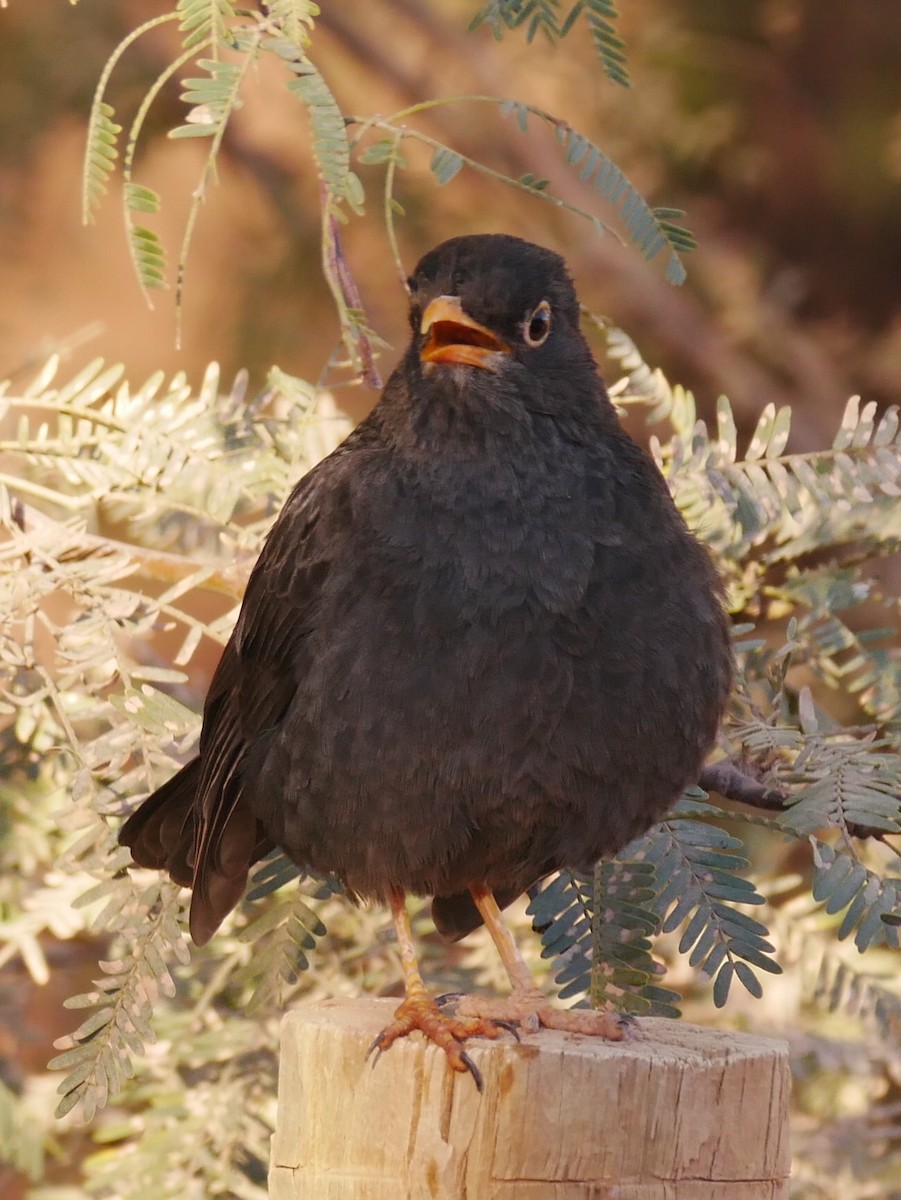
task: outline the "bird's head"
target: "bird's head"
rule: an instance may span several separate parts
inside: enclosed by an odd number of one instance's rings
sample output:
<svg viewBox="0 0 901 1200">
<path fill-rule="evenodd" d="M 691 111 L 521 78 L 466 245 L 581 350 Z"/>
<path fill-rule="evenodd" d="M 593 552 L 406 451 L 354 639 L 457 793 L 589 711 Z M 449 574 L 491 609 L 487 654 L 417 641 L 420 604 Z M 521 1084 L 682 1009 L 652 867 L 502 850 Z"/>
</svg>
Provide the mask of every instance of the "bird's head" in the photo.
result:
<svg viewBox="0 0 901 1200">
<path fill-rule="evenodd" d="M 596 401 L 600 390 L 593 359 L 579 329 L 579 303 L 563 258 L 551 251 L 508 235 L 477 235 L 454 238 L 441 244 L 422 258 L 409 281 L 411 300 L 410 317 L 413 335 L 407 363 L 433 385 L 488 394 L 521 393 L 525 407 L 542 411 L 568 407 L 565 393 L 573 391 Z"/>
</svg>

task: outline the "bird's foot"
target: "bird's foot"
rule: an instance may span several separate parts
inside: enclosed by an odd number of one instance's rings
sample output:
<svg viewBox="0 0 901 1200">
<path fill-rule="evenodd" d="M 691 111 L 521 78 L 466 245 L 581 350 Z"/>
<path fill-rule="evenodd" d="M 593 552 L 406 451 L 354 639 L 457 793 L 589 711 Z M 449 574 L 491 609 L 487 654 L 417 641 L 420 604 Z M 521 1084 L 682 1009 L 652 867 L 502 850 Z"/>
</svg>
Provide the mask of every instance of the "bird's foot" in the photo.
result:
<svg viewBox="0 0 901 1200">
<path fill-rule="evenodd" d="M 533 1033 L 542 1027 L 604 1038 L 613 1041 L 623 1041 L 631 1035 L 632 1023 L 629 1018 L 615 1013 L 576 1009 L 559 1009 L 550 1004 L 546 996 L 537 989 L 515 989 L 507 998 L 496 998 L 477 995 L 467 995 L 460 1001 L 457 1010 L 460 1017 L 485 1019 L 495 1022 L 514 1022 L 525 1032 Z"/>
<path fill-rule="evenodd" d="M 431 1041 L 443 1049 L 453 1070 L 471 1073 L 479 1091 L 482 1091 L 482 1076 L 460 1042 L 475 1036 L 497 1038 L 503 1024 L 478 1015 L 452 1015 L 442 1012 L 434 998 L 426 992 L 407 997 L 396 1010 L 393 1022 L 382 1030 L 369 1048 L 368 1055 L 377 1052 L 377 1056 L 399 1039 L 416 1030 L 420 1031 Z"/>
</svg>

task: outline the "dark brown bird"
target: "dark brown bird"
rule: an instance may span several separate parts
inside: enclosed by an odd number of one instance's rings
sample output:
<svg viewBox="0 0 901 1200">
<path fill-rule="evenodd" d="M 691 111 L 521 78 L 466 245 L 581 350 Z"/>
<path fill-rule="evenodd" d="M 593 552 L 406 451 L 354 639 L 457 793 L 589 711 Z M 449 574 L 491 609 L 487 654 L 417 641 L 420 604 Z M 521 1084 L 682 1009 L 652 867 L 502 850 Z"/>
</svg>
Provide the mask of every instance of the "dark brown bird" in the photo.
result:
<svg viewBox="0 0 901 1200">
<path fill-rule="evenodd" d="M 189 930 L 203 945 L 244 893 L 249 867 L 276 845 L 299 865 L 338 876 L 354 894 L 390 905 L 400 942 L 407 994 L 379 1047 L 417 1027 L 444 1047 L 456 1069 L 473 1069 L 460 1041 L 475 1033 L 496 1034 L 495 1017 L 621 1037 L 622 1024 L 610 1014 L 555 1010 L 536 988 L 498 910 L 559 867 L 586 869 L 653 825 L 696 776 L 713 742 L 731 683 L 731 658 L 718 581 L 707 553 L 688 532 L 655 465 L 621 428 L 580 330 L 577 295 L 560 256 L 514 237 L 487 235 L 451 239 L 424 256 L 410 281 L 412 341 L 374 410 L 338 449 L 298 483 L 268 536 L 206 700 L 199 755 L 133 813 L 119 835 L 139 865 L 164 869 L 193 891 Z M 509 972 L 514 993 L 506 1002 L 468 996 L 454 1017 L 438 1009 L 419 976 L 405 904 L 406 893 L 432 896 L 435 925 L 453 940 L 485 921 Z"/>
</svg>

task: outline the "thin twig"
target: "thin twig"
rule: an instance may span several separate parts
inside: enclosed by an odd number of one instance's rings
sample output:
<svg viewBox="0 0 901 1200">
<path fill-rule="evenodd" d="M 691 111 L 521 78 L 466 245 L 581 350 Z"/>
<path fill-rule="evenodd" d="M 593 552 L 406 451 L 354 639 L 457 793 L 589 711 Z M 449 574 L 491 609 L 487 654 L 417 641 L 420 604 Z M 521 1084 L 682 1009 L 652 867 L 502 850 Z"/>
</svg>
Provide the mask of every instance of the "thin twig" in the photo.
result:
<svg viewBox="0 0 901 1200">
<path fill-rule="evenodd" d="M 698 782 L 705 791 L 713 791 L 726 799 L 766 811 L 783 812 L 789 803 L 790 793 L 763 782 L 752 774 L 742 771 L 732 760 L 726 759 L 705 766 L 702 770 Z M 879 840 L 895 853 L 899 853 L 892 844 L 886 841 L 886 831 L 863 825 L 853 824 L 847 826 L 847 833 L 855 838 Z M 853 852 L 853 845 L 848 847 Z"/>
<path fill-rule="evenodd" d="M 180 555 L 158 550 L 79 530 L 78 535 L 79 547 L 86 556 L 118 553 L 128 556 L 143 577 L 171 585 L 198 574 L 203 564 Z M 203 580 L 203 588 L 238 600 L 243 596 L 252 565 L 249 555 L 241 555 L 227 566 L 214 568 Z M 14 520 L 23 532 L 39 529 L 73 532 L 72 527 L 15 498 Z"/>
<path fill-rule="evenodd" d="M 363 312 L 363 303 L 358 287 L 348 264 L 341 245 L 338 221 L 331 209 L 331 196 L 324 183 L 321 188 L 321 202 L 323 206 L 324 265 L 332 290 L 337 292 L 344 310 L 343 323 L 348 334 L 346 311 Z M 365 330 L 354 321 L 353 338 L 360 361 L 362 380 L 369 386 L 377 390 L 381 389 L 382 381 L 376 366 L 372 343 Z"/>
<path fill-rule="evenodd" d="M 742 771 L 729 758 L 707 765 L 702 769 L 698 782 L 705 791 L 713 791 L 727 799 L 770 811 L 783 811 L 788 797 L 786 793 L 763 782 L 754 776 Z"/>
</svg>

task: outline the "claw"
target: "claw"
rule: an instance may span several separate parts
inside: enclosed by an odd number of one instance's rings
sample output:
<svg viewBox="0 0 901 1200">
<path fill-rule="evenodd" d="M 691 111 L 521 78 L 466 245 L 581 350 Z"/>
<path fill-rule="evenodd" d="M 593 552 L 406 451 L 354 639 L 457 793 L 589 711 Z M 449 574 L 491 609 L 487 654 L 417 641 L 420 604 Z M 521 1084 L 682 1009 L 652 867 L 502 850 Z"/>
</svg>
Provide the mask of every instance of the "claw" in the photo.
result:
<svg viewBox="0 0 901 1200">
<path fill-rule="evenodd" d="M 444 1051 L 452 1068 L 458 1071 L 469 1071 L 480 1091 L 482 1086 L 482 1077 L 468 1053 L 463 1048 L 461 1043 L 472 1036 L 498 1037 L 499 1023 L 475 1017 L 459 1017 L 442 1012 L 435 1001 L 425 993 L 406 998 L 396 1011 L 394 1020 L 379 1033 L 367 1051 L 367 1059 L 375 1053 L 374 1066 L 380 1055 L 398 1039 L 418 1030 Z"/>
<path fill-rule="evenodd" d="M 372 1061 L 373 1069 L 380 1058 L 383 1051 L 382 1044 L 382 1031 L 373 1041 L 368 1048 L 365 1055 L 365 1060 L 368 1061 L 375 1051 L 375 1057 Z"/>
<path fill-rule="evenodd" d="M 476 1087 L 478 1092 L 482 1094 L 483 1088 L 483 1079 L 481 1074 L 469 1055 L 465 1050 L 460 1050 L 460 1059 L 473 1078 Z"/>
<path fill-rule="evenodd" d="M 430 1041 L 443 1050 L 452 1069 L 470 1073 L 478 1090 L 482 1091 L 482 1076 L 461 1043 L 473 1036 L 498 1037 L 499 1026 L 492 1021 L 477 1016 L 460 1018 L 455 1011 L 443 1011 L 441 1006 L 461 999 L 460 993 L 445 994 L 438 1002 L 428 993 L 418 968 L 404 892 L 397 887 L 388 893 L 404 971 L 406 997 L 395 1012 L 393 1021 L 383 1029 L 367 1052 L 367 1058 L 376 1050 L 380 1052 L 386 1050 L 398 1039 L 418 1029 Z"/>
<path fill-rule="evenodd" d="M 441 1008 L 460 1001 L 466 993 L 460 992 L 450 992 L 441 995 L 435 998 L 435 1003 Z"/>
</svg>

